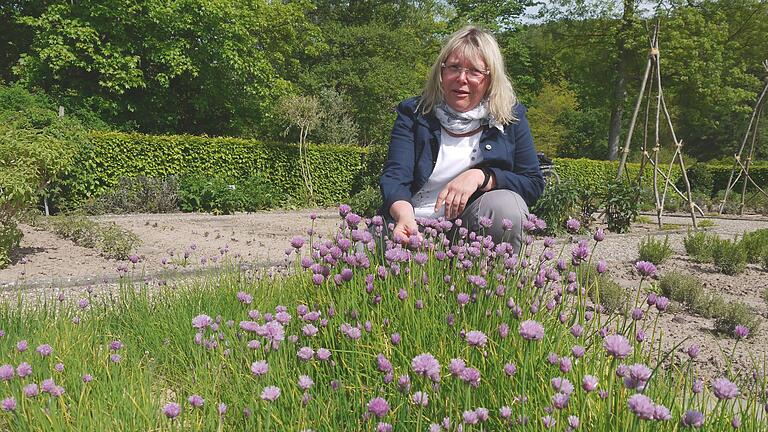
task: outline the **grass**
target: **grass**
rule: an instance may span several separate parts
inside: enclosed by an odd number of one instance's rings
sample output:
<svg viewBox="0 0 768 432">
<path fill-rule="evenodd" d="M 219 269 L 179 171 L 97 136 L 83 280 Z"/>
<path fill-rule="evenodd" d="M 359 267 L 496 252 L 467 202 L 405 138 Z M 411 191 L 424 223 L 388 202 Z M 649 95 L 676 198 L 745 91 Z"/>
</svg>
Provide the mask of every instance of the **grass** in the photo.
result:
<svg viewBox="0 0 768 432">
<path fill-rule="evenodd" d="M 709 390 L 697 395 L 690 395 L 692 360 L 673 367 L 670 358 L 681 344 L 662 352 L 655 314 L 637 291 L 629 292 L 629 307 L 643 308 L 647 319 L 636 321 L 622 314 L 593 313 L 579 286 L 599 299 L 604 283 L 593 275 L 590 262 L 577 262 L 558 272 L 555 259 L 534 259 L 525 264 L 507 252 L 495 259 L 480 245 L 476 250 L 461 249 L 466 260 L 449 260 L 442 247 L 413 250 L 395 248 L 383 259 L 374 253 L 338 261 L 309 262 L 293 276 L 279 277 L 243 272 L 236 262 L 200 281 L 186 285 L 150 287 L 130 279 L 141 280 L 141 275 L 126 275 L 118 294 L 88 295 L 84 298 L 42 298 L 33 306 L 21 302 L 0 304 L 0 324 L 6 336 L 0 338 L 0 365 L 30 362 L 34 374 L 26 378 L 15 377 L 0 384 L 0 399 L 12 397 L 19 403 L 14 411 L 0 412 L 0 430 L 375 430 L 381 421 L 402 430 L 424 430 L 448 416 L 454 428 L 479 408 L 490 410 L 489 420 L 476 425 L 464 424 L 464 431 L 497 430 L 513 426 L 518 418 L 526 419 L 530 430 L 544 430 L 544 421 L 556 420 L 557 430 L 564 430 L 570 416 L 577 416 L 586 431 L 630 431 L 678 430 L 681 418 L 688 409 L 705 412 L 708 430 L 726 430 L 735 412 L 741 417 L 743 430 L 755 431 L 765 427 L 765 418 L 754 414 L 763 407 L 753 388 L 740 385 L 742 400 L 717 401 Z M 671 409 L 670 421 L 642 421 L 626 407 L 636 391 L 628 389 L 616 374 L 619 364 L 645 364 L 652 373 L 642 394 Z M 51 377 L 66 390 L 59 398 L 45 393 L 32 399 L 22 396 L 22 386 Z M 552 411 L 553 379 L 566 378 L 574 387 L 564 408 Z M 439 377 L 421 376 L 412 364 L 415 357 L 428 352 L 441 364 Z M 448 364 L 456 357 L 481 376 L 477 388 L 450 373 Z M 627 357 L 613 358 L 604 346 L 603 333 L 624 336 Z M 310 241 L 318 256 L 332 256 L 345 245 L 333 239 Z M 330 350 L 330 361 L 299 359 L 297 353 L 304 347 Z M 540 323 L 544 330 L 540 340 L 526 340 L 520 330 L 527 319 Z M 380 419 L 368 414 L 367 404 L 378 396 L 387 400 L 389 409 Z M 172 421 L 163 414 L 163 407 L 170 402 L 180 403 L 182 413 Z M 272 403 L 259 398 L 267 386 L 278 386 L 282 394 Z M 253 361 L 267 360 L 270 372 L 260 377 L 250 371 Z M 580 388 L 586 375 L 596 376 L 601 393 Z M 416 405 L 411 398 L 417 390 L 429 394 L 428 406 Z M 480 331 L 488 339 L 474 346 L 464 334 Z M 39 344 L 51 344 L 54 353 L 45 358 L 34 351 Z M 213 323 L 193 329 L 193 319 L 205 313 Z M 315 383 L 306 391 L 299 388 L 298 379 L 305 374 Z M 377 356 L 381 355 L 392 364 L 391 372 L 382 372 Z M 195 394 L 205 399 L 202 407 L 193 408 L 187 400 Z M 397 383 L 400 376 L 408 375 L 411 386 L 405 391 Z M 22 339 L 29 341 L 30 349 L 20 353 L 15 345 Z M 121 340 L 123 349 L 109 349 L 113 340 Z M 517 366 L 514 375 L 504 371 L 507 363 Z M 647 335 L 642 343 L 634 337 L 640 329 Z M 499 414 L 502 407 L 510 408 L 509 419 Z M 95 380 L 85 384 L 83 374 L 91 374 Z M 219 414 L 218 404 L 226 404 L 226 414 Z M 559 358 L 555 365 L 546 361 L 551 355 Z M 64 365 L 63 373 L 55 371 L 56 362 Z M 551 277 L 536 278 L 543 271 Z"/>
</svg>

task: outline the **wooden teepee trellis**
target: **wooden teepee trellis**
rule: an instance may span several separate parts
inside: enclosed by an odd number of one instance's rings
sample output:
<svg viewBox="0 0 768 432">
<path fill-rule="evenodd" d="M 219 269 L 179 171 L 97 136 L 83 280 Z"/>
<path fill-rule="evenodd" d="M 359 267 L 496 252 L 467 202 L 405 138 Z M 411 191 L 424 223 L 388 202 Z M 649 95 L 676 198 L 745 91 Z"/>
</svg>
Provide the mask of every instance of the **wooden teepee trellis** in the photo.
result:
<svg viewBox="0 0 768 432">
<path fill-rule="evenodd" d="M 694 202 L 691 195 L 691 191 L 682 154 L 682 141 L 677 138 L 665 100 L 661 80 L 660 64 L 659 60 L 660 54 L 658 45 L 659 27 L 657 23 L 650 41 L 650 49 L 647 63 L 639 94 L 637 99 L 622 153 L 617 175 L 617 180 L 621 179 L 628 154 L 641 104 L 647 90 L 648 96 L 646 105 L 642 152 L 643 157 L 638 175 L 638 183 L 642 183 L 642 176 L 646 164 L 650 164 L 653 169 L 653 184 L 656 210 L 659 227 L 662 227 L 662 217 L 667 194 L 670 189 L 683 198 L 688 206 L 694 228 L 697 228 L 696 211 L 703 215 L 702 211 Z M 675 152 L 665 173 L 661 168 L 659 162 L 660 140 L 660 119 L 662 112 L 667 123 L 675 148 Z M 648 131 L 651 109 L 651 94 L 655 88 L 656 94 L 653 155 L 649 154 L 647 146 L 648 136 Z M 680 167 L 685 186 L 685 193 L 678 188 L 671 179 L 672 169 L 677 161 Z M 664 180 L 664 186 L 660 194 L 659 178 Z"/>
<path fill-rule="evenodd" d="M 759 122 L 767 99 L 766 95 L 768 92 L 768 75 L 764 79 L 765 85 L 762 91 L 759 95 L 750 119 L 747 130 L 739 148 L 738 152 L 734 154 L 734 164 L 732 169 L 727 187 L 719 208 L 719 214 L 722 214 L 730 192 L 736 185 L 739 180 L 744 177 L 742 185 L 740 208 L 739 213 L 743 214 L 744 210 L 747 185 L 750 181 L 759 192 L 768 197 L 768 193 L 758 186 L 749 174 L 749 170 L 752 160 L 757 139 Z M 746 145 L 749 140 L 750 146 L 746 162 L 742 161 L 742 156 Z M 768 60 L 764 60 L 763 65 L 767 73 L 768 73 Z"/>
</svg>

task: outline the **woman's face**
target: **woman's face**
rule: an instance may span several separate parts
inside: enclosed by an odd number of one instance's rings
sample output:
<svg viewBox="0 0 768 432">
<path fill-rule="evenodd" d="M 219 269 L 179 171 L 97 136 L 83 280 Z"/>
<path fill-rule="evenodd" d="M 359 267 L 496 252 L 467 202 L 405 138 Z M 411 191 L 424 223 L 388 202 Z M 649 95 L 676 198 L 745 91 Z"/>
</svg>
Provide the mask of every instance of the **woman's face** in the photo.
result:
<svg viewBox="0 0 768 432">
<path fill-rule="evenodd" d="M 486 95 L 490 82 L 490 75 L 480 75 L 476 71 L 486 71 L 487 67 L 483 60 L 472 61 L 453 51 L 447 58 L 442 69 L 442 87 L 444 102 L 453 109 L 459 112 L 466 112 L 476 107 Z"/>
</svg>

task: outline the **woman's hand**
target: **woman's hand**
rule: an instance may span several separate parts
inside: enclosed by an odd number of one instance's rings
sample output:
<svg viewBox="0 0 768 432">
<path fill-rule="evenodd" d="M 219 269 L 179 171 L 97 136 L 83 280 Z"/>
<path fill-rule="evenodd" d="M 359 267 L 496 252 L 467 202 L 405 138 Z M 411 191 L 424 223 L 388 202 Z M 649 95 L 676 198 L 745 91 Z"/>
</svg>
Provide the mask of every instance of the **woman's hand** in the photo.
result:
<svg viewBox="0 0 768 432">
<path fill-rule="evenodd" d="M 439 193 L 435 206 L 435 212 L 439 211 L 442 205 L 445 204 L 445 217 L 448 219 L 455 219 L 463 212 L 469 199 L 478 189 L 483 182 L 485 175 L 483 171 L 477 168 L 473 168 L 466 171 L 459 175 L 446 185 L 446 187 Z"/>
<path fill-rule="evenodd" d="M 421 239 L 422 235 L 418 230 L 413 207 L 408 201 L 396 201 L 390 208 L 390 213 L 396 222 L 392 235 L 393 240 L 400 243 L 407 243 L 410 236 L 415 235 Z"/>
</svg>

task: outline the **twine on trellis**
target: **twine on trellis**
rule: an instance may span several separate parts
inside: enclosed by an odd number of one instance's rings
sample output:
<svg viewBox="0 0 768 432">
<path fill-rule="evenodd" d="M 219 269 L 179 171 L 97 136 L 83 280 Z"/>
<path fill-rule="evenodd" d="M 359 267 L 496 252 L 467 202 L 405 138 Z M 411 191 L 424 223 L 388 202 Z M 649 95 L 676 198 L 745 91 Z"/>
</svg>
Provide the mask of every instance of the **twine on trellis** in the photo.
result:
<svg viewBox="0 0 768 432">
<path fill-rule="evenodd" d="M 753 158 L 755 145 L 757 139 L 759 122 L 767 99 L 766 95 L 768 92 L 768 59 L 762 63 L 766 73 L 764 79 L 765 85 L 758 97 L 749 122 L 744 138 L 741 143 L 739 150 L 734 155 L 734 164 L 730 175 L 728 184 L 719 208 L 719 214 L 723 213 L 730 191 L 734 188 L 739 180 L 743 177 L 739 214 L 743 215 L 745 203 L 746 189 L 749 181 L 759 192 L 768 197 L 768 193 L 759 186 L 752 178 L 749 173 L 750 166 Z M 749 140 L 750 146 L 746 160 L 744 162 L 742 157 L 746 145 Z"/>
<path fill-rule="evenodd" d="M 659 227 L 661 227 L 665 200 L 670 189 L 683 198 L 687 204 L 694 228 L 697 228 L 696 210 L 703 216 L 703 211 L 692 199 L 691 190 L 682 153 L 682 141 L 677 138 L 665 100 L 661 81 L 659 39 L 659 24 L 657 20 L 650 42 L 650 49 L 647 63 L 640 90 L 630 124 L 617 173 L 617 180 L 620 180 L 625 166 L 638 116 L 643 99 L 647 90 L 642 149 L 642 159 L 637 181 L 638 185 L 642 186 L 642 176 L 647 163 L 653 168 L 653 185 L 655 201 L 655 208 Z M 671 135 L 675 151 L 666 172 L 661 169 L 659 162 L 659 152 L 661 148 L 660 135 L 659 131 L 661 123 L 660 119 L 662 112 L 664 116 Z M 654 125 L 654 142 L 651 155 L 648 150 L 648 130 L 651 112 L 651 93 L 656 89 Z M 671 178 L 672 170 L 676 162 L 679 164 L 685 186 L 685 192 L 681 191 L 674 183 Z M 660 192 L 660 179 L 663 179 L 663 188 Z"/>
</svg>

